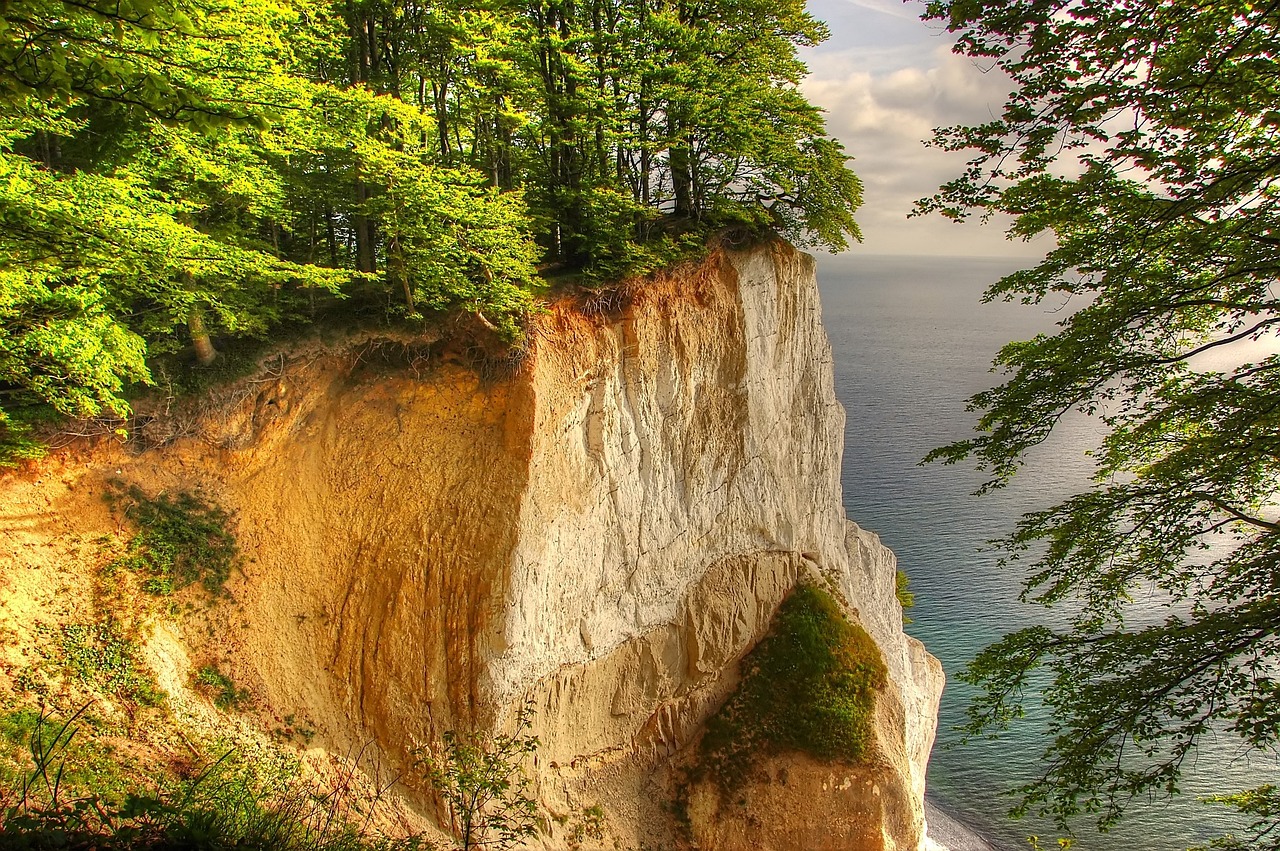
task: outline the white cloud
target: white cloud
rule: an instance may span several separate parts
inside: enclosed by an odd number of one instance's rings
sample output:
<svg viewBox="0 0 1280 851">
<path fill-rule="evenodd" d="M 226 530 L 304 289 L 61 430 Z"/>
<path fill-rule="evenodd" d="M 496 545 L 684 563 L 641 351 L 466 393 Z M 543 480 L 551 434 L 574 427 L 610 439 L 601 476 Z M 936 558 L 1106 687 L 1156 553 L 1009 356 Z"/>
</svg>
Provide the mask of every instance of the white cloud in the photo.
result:
<svg viewBox="0 0 1280 851">
<path fill-rule="evenodd" d="M 947 43 L 933 36 L 924 24 L 919 24 L 919 39 L 913 44 L 887 46 L 868 67 L 864 49 L 818 50 L 809 56 L 812 73 L 803 87 L 808 98 L 827 110 L 828 130 L 843 141 L 854 158 L 853 168 L 864 181 L 866 202 L 858 217 L 867 240 L 861 250 L 873 253 L 1008 255 L 1037 255 L 1043 247 L 1006 242 L 1002 233 L 1007 223 L 957 225 L 937 216 L 907 219 L 916 199 L 933 194 L 942 183 L 961 174 L 966 158 L 963 153 L 949 153 L 924 145 L 935 127 L 964 123 L 979 123 L 999 114 L 1011 85 L 999 71 L 985 71 L 969 59 L 952 54 Z M 896 56 L 896 68 L 882 61 Z M 839 45 L 839 33 L 833 33 L 832 43 Z"/>
</svg>

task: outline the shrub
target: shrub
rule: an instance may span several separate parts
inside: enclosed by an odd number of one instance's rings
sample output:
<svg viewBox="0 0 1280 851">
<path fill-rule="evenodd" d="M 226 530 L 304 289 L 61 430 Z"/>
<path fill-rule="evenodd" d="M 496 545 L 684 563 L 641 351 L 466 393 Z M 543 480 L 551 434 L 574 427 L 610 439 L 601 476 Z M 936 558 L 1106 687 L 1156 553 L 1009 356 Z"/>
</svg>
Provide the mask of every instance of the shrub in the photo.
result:
<svg viewBox="0 0 1280 851">
<path fill-rule="evenodd" d="M 887 684 L 887 670 L 877 645 L 859 625 L 849 622 L 830 593 L 811 585 L 798 585 L 781 605 L 765 638 L 742 660 L 742 683 L 709 723 L 700 745 L 700 770 L 710 771 L 726 791 L 743 783 L 756 759 L 764 753 L 788 750 L 805 752 L 821 760 L 862 761 L 869 757 L 873 741 L 872 725 L 877 691 Z"/>
<path fill-rule="evenodd" d="M 450 825 L 462 851 L 489 848 L 499 851 L 516 847 L 522 840 L 533 835 L 536 829 L 537 803 L 529 792 L 529 783 L 520 763 L 537 749 L 538 739 L 527 734 L 533 708 L 527 703 L 518 714 L 516 730 L 511 734 L 466 733 L 446 732 L 439 747 L 418 749 L 418 765 L 447 805 Z"/>
</svg>

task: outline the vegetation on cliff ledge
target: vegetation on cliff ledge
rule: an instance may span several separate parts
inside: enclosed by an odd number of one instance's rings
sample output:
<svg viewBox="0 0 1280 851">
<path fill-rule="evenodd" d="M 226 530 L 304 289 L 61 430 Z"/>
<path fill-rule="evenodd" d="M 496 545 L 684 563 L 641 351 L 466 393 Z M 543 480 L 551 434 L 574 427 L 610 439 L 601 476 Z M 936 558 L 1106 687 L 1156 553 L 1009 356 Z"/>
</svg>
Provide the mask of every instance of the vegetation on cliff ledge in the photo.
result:
<svg viewBox="0 0 1280 851">
<path fill-rule="evenodd" d="M 741 661 L 742 683 L 718 713 L 710 719 L 699 747 L 699 770 L 712 776 L 725 788 L 734 788 L 748 778 L 752 764 L 762 756 L 782 751 L 800 751 L 822 760 L 863 761 L 873 753 L 876 692 L 887 685 L 887 669 L 878 647 L 863 628 L 847 619 L 835 597 L 815 585 L 801 584 L 782 603 L 765 638 Z"/>
<path fill-rule="evenodd" d="M 588 282 L 645 272 L 701 250 L 717 229 L 776 230 L 795 240 L 837 249 L 859 236 L 852 215 L 862 193 L 839 142 L 825 134 L 822 114 L 798 92 L 805 69 L 795 52 L 824 40 L 828 31 L 795 0 L 504 2 L 457 3 L 210 0 L 15 0 L 0 5 L 0 445 L 0 463 L 37 452 L 30 426 L 42 417 L 124 418 L 131 389 L 172 375 L 174 362 L 210 363 L 223 348 L 321 320 L 389 323 L 450 311 L 468 314 L 476 327 L 511 339 L 548 275 Z"/>
<path fill-rule="evenodd" d="M 185 492 L 148 496 L 138 485 L 114 484 L 107 498 L 138 530 L 128 543 L 128 554 L 112 563 L 110 569 L 125 568 L 147 577 L 142 583 L 142 590 L 157 596 L 166 596 L 197 582 L 212 594 L 219 594 L 229 577 L 238 553 L 236 541 L 228 527 L 230 518 L 225 510 L 196 494 Z"/>
</svg>

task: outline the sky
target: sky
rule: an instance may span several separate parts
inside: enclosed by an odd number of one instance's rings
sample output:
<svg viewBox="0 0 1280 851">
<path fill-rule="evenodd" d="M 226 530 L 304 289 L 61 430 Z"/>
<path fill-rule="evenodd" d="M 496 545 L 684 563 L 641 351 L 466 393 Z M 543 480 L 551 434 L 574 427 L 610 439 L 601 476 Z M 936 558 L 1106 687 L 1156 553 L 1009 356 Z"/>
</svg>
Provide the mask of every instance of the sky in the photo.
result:
<svg viewBox="0 0 1280 851">
<path fill-rule="evenodd" d="M 1031 244 L 1004 239 L 1004 222 L 956 224 L 938 215 L 908 219 L 914 200 L 933 194 L 942 183 L 961 174 L 967 156 L 943 152 L 923 145 L 934 127 L 962 123 L 979 123 L 999 115 L 1010 85 L 1003 73 L 983 70 L 973 60 L 951 53 L 952 40 L 939 23 L 918 20 L 924 3 L 914 0 L 809 0 L 809 11 L 830 26 L 831 38 L 819 47 L 801 53 L 812 71 L 802 88 L 811 101 L 827 110 L 828 131 L 841 140 L 854 159 L 851 166 L 864 182 L 864 204 L 857 216 L 865 241 L 851 250 L 875 254 L 947 255 L 1041 257 L 1046 247 L 1042 240 Z"/>
</svg>

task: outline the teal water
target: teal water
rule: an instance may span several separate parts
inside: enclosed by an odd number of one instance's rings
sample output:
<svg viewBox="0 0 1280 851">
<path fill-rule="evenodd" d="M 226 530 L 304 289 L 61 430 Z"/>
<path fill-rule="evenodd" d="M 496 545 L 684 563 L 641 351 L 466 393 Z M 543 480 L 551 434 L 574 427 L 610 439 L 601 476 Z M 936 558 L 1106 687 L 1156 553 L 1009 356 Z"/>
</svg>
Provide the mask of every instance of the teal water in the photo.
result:
<svg viewBox="0 0 1280 851">
<path fill-rule="evenodd" d="M 1019 576 L 996 566 L 997 554 L 983 551 L 984 543 L 1010 530 L 1020 513 L 1050 505 L 1087 483 L 1091 467 L 1086 451 L 1098 440 L 1095 426 L 1082 418 L 1067 422 L 1065 432 L 1040 448 L 1010 487 L 982 498 L 970 495 L 983 479 L 972 467 L 917 464 L 930 449 L 969 434 L 974 416 L 964 410 L 964 399 L 997 380 L 987 369 L 1001 344 L 1050 330 L 1063 313 L 1040 307 L 978 303 L 983 288 L 1017 266 L 1016 261 L 967 258 L 921 258 L 846 255 L 818 258 L 824 322 L 833 345 L 837 394 L 847 411 L 843 480 L 847 516 L 880 535 L 910 576 L 917 603 L 908 630 L 940 658 L 950 678 L 977 651 L 1006 632 L 1056 615 L 1018 602 Z M 952 677 L 942 699 L 938 740 L 930 764 L 928 784 L 931 802 L 1002 850 L 1026 849 L 1030 833 L 1051 839 L 1061 834 L 1049 824 L 1005 819 L 1011 800 L 1002 794 L 1019 780 L 1034 776 L 1045 742 L 1033 717 L 1004 738 L 959 747 L 953 727 L 961 721 L 968 694 Z M 1238 754 L 1232 740 L 1211 741 L 1189 771 L 1184 796 L 1173 803 L 1137 801 L 1122 826 L 1102 836 L 1082 825 L 1075 827 L 1077 851 L 1178 851 L 1229 831 L 1235 824 L 1226 811 L 1199 803 L 1196 795 L 1280 780 L 1276 761 Z"/>
</svg>

